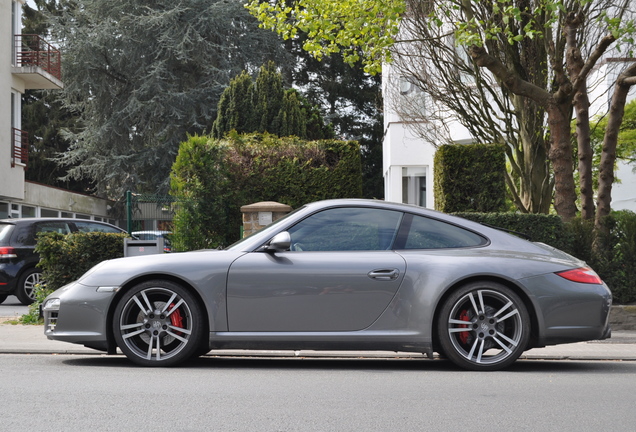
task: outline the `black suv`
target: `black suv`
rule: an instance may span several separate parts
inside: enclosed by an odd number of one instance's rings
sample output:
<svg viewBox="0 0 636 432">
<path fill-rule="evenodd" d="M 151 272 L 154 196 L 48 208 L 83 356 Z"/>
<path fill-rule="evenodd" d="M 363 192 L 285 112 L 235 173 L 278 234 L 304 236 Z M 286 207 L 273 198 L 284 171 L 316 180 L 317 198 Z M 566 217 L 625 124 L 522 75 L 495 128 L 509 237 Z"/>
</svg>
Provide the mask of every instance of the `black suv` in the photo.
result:
<svg viewBox="0 0 636 432">
<path fill-rule="evenodd" d="M 34 300 L 35 293 L 34 288 L 41 280 L 41 270 L 35 267 L 40 258 L 34 251 L 37 239 L 37 234 L 43 232 L 56 232 L 64 234 L 75 232 L 93 232 L 124 233 L 127 232 L 111 224 L 96 221 L 77 219 L 51 218 L 25 218 L 21 219 L 0 219 L 0 304 L 12 293 L 25 305 L 31 304 Z"/>
</svg>

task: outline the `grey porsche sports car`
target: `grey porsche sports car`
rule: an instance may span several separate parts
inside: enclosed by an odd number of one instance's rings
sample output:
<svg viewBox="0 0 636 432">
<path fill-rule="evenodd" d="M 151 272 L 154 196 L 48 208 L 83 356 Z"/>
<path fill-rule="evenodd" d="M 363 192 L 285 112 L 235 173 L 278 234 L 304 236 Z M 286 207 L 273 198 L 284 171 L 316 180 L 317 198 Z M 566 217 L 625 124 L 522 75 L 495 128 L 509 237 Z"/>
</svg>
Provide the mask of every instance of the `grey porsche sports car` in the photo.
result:
<svg viewBox="0 0 636 432">
<path fill-rule="evenodd" d="M 308 204 L 227 249 L 123 258 L 100 263 L 76 281 L 52 293 L 44 302 L 45 335 L 50 339 L 74 343 L 115 354 L 117 346 L 132 362 L 148 366 L 172 366 L 215 349 L 378 350 L 437 353 L 463 368 L 474 370 L 495 370 L 509 366 L 527 349 L 555 344 L 608 338 L 611 292 L 598 276 L 582 262 L 545 244 L 534 243 L 474 222 L 414 206 L 367 200 L 331 200 Z"/>
</svg>

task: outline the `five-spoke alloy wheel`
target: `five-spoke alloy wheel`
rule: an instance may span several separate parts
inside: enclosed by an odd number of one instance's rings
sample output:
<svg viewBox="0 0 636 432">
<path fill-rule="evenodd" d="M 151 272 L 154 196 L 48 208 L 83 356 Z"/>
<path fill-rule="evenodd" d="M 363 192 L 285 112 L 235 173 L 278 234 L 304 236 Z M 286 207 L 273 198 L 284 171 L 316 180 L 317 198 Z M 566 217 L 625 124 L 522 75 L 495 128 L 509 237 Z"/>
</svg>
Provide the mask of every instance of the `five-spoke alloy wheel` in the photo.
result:
<svg viewBox="0 0 636 432">
<path fill-rule="evenodd" d="M 200 352 L 205 334 L 201 310 L 195 298 L 181 286 L 169 281 L 155 280 L 142 283 L 129 290 L 119 301 L 116 307 L 113 320 L 113 331 L 118 346 L 129 359 L 138 364 L 146 366 L 172 366 L 194 357 Z"/>
<path fill-rule="evenodd" d="M 449 359 L 462 368 L 473 370 L 497 370 L 507 367 L 516 360 L 527 347 L 530 334 L 530 321 L 528 311 L 521 299 L 509 288 L 495 282 L 476 282 L 461 287 L 450 296 L 443 305 L 437 320 L 438 338 L 442 349 Z"/>
</svg>

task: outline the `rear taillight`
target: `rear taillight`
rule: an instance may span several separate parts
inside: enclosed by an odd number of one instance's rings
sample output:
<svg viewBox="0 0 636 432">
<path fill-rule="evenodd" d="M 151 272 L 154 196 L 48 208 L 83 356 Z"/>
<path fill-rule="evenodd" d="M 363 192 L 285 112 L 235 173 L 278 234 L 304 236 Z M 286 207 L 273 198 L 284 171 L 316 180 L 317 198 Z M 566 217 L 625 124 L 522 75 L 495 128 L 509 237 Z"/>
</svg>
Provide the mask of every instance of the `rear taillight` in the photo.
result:
<svg viewBox="0 0 636 432">
<path fill-rule="evenodd" d="M 556 273 L 557 275 L 562 277 L 568 280 L 579 283 L 596 284 L 603 284 L 603 281 L 601 279 L 592 269 L 583 267 L 584 268 L 579 268 Z"/>
<path fill-rule="evenodd" d="M 16 258 L 17 256 L 15 253 L 15 249 L 11 247 L 0 247 L 0 259 L 5 258 Z"/>
</svg>

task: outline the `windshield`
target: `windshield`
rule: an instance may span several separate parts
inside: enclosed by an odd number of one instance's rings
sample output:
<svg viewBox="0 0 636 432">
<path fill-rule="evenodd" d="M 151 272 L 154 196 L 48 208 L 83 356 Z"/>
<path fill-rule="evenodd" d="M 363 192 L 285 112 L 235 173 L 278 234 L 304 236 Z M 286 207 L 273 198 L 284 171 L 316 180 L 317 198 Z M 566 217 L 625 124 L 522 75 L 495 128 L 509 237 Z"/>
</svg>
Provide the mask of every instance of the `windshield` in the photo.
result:
<svg viewBox="0 0 636 432">
<path fill-rule="evenodd" d="M 276 227 L 290 216 L 304 208 L 306 206 L 303 206 L 289 213 L 271 224 L 264 227 L 248 236 L 244 238 L 239 240 L 226 248 L 226 250 L 240 250 L 240 245 L 244 242 L 252 237 L 257 234 L 261 234 L 265 235 L 265 233 L 272 231 L 272 232 L 276 230 Z"/>
</svg>

